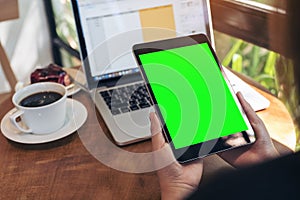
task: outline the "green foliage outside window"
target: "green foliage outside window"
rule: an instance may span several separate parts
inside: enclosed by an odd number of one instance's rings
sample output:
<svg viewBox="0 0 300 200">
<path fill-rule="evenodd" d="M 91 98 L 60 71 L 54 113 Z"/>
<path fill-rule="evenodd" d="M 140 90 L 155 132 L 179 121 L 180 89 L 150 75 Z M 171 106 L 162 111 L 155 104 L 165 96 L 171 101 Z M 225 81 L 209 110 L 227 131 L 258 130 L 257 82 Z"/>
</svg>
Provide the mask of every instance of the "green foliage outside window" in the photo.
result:
<svg viewBox="0 0 300 200">
<path fill-rule="evenodd" d="M 68 44 L 74 49 L 79 50 L 79 46 L 78 43 L 76 30 L 75 26 L 74 17 L 72 11 L 71 4 L 70 0 L 52 0 L 52 3 L 55 17 L 56 25 L 56 29 L 57 33 L 62 40 Z M 71 56 L 66 52 L 63 49 L 61 52 L 62 56 L 63 66 L 65 67 L 69 67 L 78 65 L 78 60 Z"/>
<path fill-rule="evenodd" d="M 278 93 L 278 85 L 276 81 L 275 74 L 275 65 L 279 56 L 279 55 L 275 53 L 259 47 L 245 42 L 241 40 L 237 40 L 232 46 L 232 47 L 222 62 L 223 66 L 230 66 L 234 70 L 240 73 L 242 73 L 247 75 L 268 89 L 272 94 L 277 95 Z"/>
<path fill-rule="evenodd" d="M 299 103 L 299 95 L 297 94 L 294 82 L 294 74 L 292 61 L 276 53 L 254 45 L 241 40 L 229 37 L 219 33 L 215 33 L 216 43 L 217 48 L 225 48 L 227 53 L 223 57 L 221 61 L 223 65 L 229 67 L 237 72 L 245 74 L 269 90 L 272 94 L 280 99 L 286 106 L 295 122 L 300 119 L 300 111 L 298 107 Z M 299 127 L 296 127 L 297 139 L 297 145 L 296 150 L 300 150 L 300 136 Z M 224 47 L 224 43 L 230 47 L 228 48 Z M 219 47 L 218 46 L 221 42 L 223 46 Z M 221 50 L 218 55 L 222 56 Z"/>
</svg>

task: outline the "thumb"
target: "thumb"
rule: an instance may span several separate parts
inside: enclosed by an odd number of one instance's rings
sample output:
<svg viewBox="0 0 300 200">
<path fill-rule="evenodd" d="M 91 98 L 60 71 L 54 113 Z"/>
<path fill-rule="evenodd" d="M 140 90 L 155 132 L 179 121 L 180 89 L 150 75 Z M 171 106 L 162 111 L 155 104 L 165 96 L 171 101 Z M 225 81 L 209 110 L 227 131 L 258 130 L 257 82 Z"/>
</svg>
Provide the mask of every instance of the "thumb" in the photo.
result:
<svg viewBox="0 0 300 200">
<path fill-rule="evenodd" d="M 152 150 L 154 157 L 155 164 L 158 170 L 159 169 L 169 165 L 175 161 L 177 161 L 176 160 L 169 145 L 165 140 L 162 134 L 162 131 L 159 120 L 154 112 L 152 112 L 149 117 L 151 122 L 152 145 Z"/>
<path fill-rule="evenodd" d="M 162 131 L 159 120 L 154 112 L 151 112 L 150 115 L 151 126 L 152 142 L 152 150 L 155 151 L 156 151 L 162 148 L 165 144 L 166 143 L 164 138 L 162 134 Z"/>
<path fill-rule="evenodd" d="M 267 141 L 271 140 L 268 132 L 262 120 L 258 117 L 256 113 L 248 102 L 244 99 L 243 95 L 239 92 L 238 91 L 237 96 L 245 112 L 246 116 L 247 116 L 252 127 L 255 133 L 257 140 L 262 141 Z"/>
</svg>

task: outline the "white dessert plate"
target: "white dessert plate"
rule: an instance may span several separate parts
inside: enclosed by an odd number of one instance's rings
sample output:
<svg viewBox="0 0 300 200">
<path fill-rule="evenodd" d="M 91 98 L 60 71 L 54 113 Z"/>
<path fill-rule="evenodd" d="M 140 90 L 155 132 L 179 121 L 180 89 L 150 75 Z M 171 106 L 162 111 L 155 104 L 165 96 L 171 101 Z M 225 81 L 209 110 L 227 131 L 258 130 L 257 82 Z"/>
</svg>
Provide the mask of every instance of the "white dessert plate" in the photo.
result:
<svg viewBox="0 0 300 200">
<path fill-rule="evenodd" d="M 72 68 L 64 68 L 62 69 L 68 73 L 66 74 L 68 74 L 79 83 L 82 83 L 80 84 L 85 85 L 85 77 L 82 71 Z M 74 82 L 71 87 L 68 87 L 67 85 L 67 95 L 70 96 L 75 94 L 80 91 L 81 88 L 77 85 Z"/>
<path fill-rule="evenodd" d="M 68 74 L 79 83 L 83 85 L 85 85 L 86 81 L 85 82 L 85 77 L 83 72 L 77 69 L 71 68 L 64 68 L 62 69 L 68 73 L 66 74 Z M 67 96 L 71 96 L 75 94 L 80 91 L 81 88 L 75 83 L 71 83 L 71 85 L 67 86 L 66 85 L 67 91 Z M 16 84 L 15 89 L 15 91 L 17 91 L 30 84 L 30 82 L 25 83 L 21 81 L 20 81 Z"/>
<path fill-rule="evenodd" d="M 67 115 L 66 120 L 64 126 L 55 132 L 47 134 L 40 135 L 38 134 L 24 133 L 20 131 L 11 123 L 9 116 L 17 110 L 14 108 L 7 113 L 3 118 L 1 122 L 1 132 L 6 138 L 15 142 L 26 144 L 38 144 L 50 142 L 63 138 L 73 133 L 77 130 L 83 125 L 87 118 L 87 111 L 84 105 L 78 101 L 71 99 L 67 99 Z"/>
</svg>

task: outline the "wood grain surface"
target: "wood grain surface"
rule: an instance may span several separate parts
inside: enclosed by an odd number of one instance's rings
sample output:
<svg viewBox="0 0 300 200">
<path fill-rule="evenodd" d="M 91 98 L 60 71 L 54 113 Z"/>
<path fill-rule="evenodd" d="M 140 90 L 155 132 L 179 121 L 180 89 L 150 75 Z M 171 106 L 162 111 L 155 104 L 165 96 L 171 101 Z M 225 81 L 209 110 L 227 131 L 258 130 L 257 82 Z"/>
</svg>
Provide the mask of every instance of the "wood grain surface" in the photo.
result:
<svg viewBox="0 0 300 200">
<path fill-rule="evenodd" d="M 103 147 L 100 140 L 104 137 L 110 138 L 109 132 L 106 127 L 101 117 L 96 110 L 89 96 L 85 92 L 80 92 L 72 97 L 82 102 L 86 107 L 89 113 L 87 121 L 80 129 L 69 136 L 60 140 L 44 144 L 32 145 L 19 144 L 8 140 L 1 134 L 0 139 L 0 178 L 1 182 L 0 193 L 0 199 L 160 199 L 160 191 L 158 181 L 155 172 L 150 172 L 137 174 L 124 172 L 116 170 L 101 163 L 91 152 L 101 155 L 108 155 L 113 163 L 117 163 L 124 164 L 128 167 L 136 167 L 134 163 L 125 157 L 115 154 L 110 154 L 110 150 Z M 259 114 L 267 124 L 267 126 L 273 138 L 277 140 L 276 145 L 283 153 L 291 152 L 294 148 L 295 140 L 295 134 L 292 121 L 282 103 L 272 96 L 265 94 L 271 101 L 271 107 L 264 111 L 259 112 Z M 216 155 L 205 158 L 204 163 L 204 182 L 219 171 L 233 168 Z M 150 140 L 123 147 L 122 150 L 132 152 L 146 153 L 151 151 L 151 143 Z M 0 119 L 13 107 L 11 101 L 6 101 L 1 103 L 0 108 Z M 147 166 L 152 164 L 152 159 L 148 160 L 136 160 L 142 166 Z"/>
</svg>

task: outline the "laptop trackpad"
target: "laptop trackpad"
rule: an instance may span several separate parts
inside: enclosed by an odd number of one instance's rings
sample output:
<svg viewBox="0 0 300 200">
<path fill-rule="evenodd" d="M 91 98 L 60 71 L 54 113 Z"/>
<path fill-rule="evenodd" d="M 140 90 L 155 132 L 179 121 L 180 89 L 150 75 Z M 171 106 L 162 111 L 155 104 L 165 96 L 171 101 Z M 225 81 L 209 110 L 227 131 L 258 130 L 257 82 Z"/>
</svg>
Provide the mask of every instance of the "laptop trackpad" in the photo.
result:
<svg viewBox="0 0 300 200">
<path fill-rule="evenodd" d="M 127 135 L 135 138 L 139 138 L 142 136 L 150 136 L 150 126 L 149 113 L 153 111 L 152 107 L 148 109 L 144 109 L 133 112 L 129 112 L 121 115 L 117 115 L 114 117 L 116 125 L 121 131 Z"/>
</svg>

